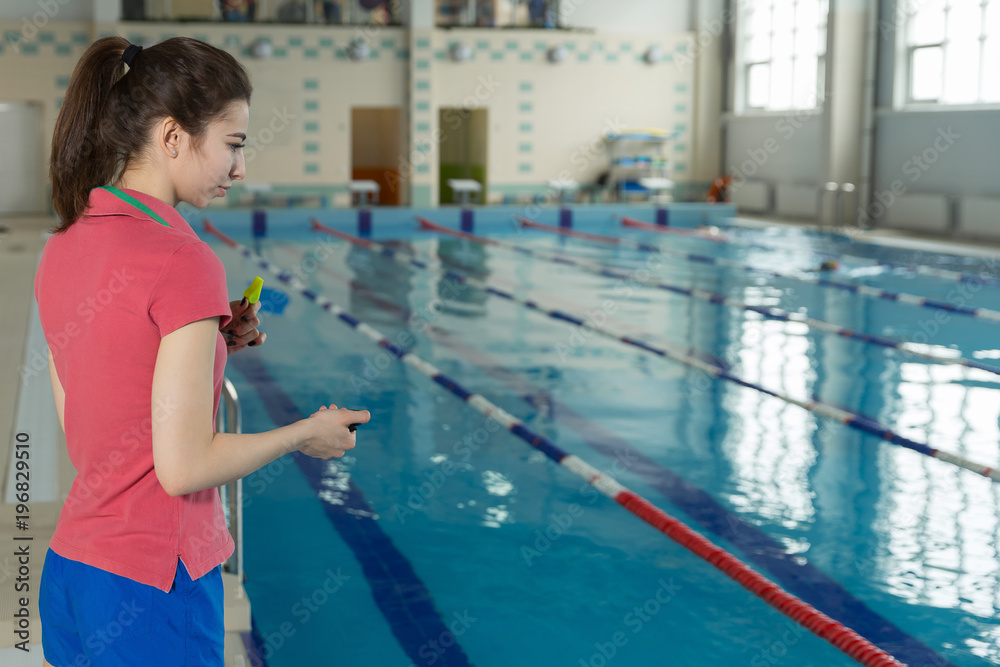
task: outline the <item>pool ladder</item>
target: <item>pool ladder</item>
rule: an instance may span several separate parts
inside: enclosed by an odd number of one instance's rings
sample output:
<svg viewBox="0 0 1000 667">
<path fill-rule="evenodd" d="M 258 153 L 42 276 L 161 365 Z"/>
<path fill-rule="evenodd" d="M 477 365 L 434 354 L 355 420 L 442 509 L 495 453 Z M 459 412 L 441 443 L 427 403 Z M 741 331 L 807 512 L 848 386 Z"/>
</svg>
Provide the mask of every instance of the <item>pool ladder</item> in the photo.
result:
<svg viewBox="0 0 1000 667">
<path fill-rule="evenodd" d="M 226 517 L 227 524 L 235 545 L 235 551 L 223 565 L 224 570 L 235 574 L 239 583 L 244 580 L 242 535 L 243 531 L 243 496 L 242 479 L 238 479 L 233 482 L 220 486 L 219 491 Z M 216 432 L 242 433 L 242 418 L 239 398 L 234 385 L 228 378 L 224 378 L 221 392 L 220 403 L 216 416 Z"/>
</svg>

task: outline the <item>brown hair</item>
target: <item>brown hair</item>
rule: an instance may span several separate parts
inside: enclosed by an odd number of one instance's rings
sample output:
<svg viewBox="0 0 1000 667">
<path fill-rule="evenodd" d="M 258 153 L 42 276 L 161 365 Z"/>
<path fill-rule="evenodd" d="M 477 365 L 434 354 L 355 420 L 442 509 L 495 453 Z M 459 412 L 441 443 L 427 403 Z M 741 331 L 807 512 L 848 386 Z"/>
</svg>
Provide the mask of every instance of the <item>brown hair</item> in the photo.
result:
<svg viewBox="0 0 1000 667">
<path fill-rule="evenodd" d="M 73 71 L 55 126 L 50 162 L 53 206 L 61 220 L 54 233 L 65 231 L 84 213 L 92 188 L 109 185 L 144 151 L 150 131 L 156 122 L 171 116 L 198 142 L 211 122 L 221 116 L 232 102 L 242 100 L 249 102 L 252 89 L 247 72 L 232 55 L 200 41 L 184 37 L 172 38 L 145 49 L 136 54 L 127 73 L 121 57 L 129 42 L 121 37 L 105 37 L 94 42 L 83 55 Z"/>
</svg>

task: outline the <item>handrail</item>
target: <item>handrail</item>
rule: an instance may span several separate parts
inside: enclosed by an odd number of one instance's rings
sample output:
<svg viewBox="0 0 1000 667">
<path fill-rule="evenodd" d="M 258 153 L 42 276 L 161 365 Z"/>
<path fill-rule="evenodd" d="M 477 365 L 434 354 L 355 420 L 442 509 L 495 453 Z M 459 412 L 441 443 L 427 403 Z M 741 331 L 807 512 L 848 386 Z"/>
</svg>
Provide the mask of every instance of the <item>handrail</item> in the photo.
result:
<svg viewBox="0 0 1000 667">
<path fill-rule="evenodd" d="M 848 224 L 854 224 L 857 220 L 851 217 L 851 210 L 847 208 L 844 202 L 845 195 L 852 199 L 851 206 L 857 208 L 858 202 L 854 184 L 848 183 L 827 182 L 819 187 L 817 191 L 816 210 L 816 221 L 819 231 L 825 231 L 825 203 L 828 195 L 832 194 L 834 198 L 834 206 L 832 214 L 832 228 L 835 232 L 845 226 L 845 218 L 852 221 Z"/>
<path fill-rule="evenodd" d="M 243 531 L 243 498 L 242 479 L 238 479 L 233 482 L 225 484 L 219 487 L 220 496 L 223 502 L 228 526 L 235 545 L 234 553 L 224 562 L 224 570 L 237 575 L 239 583 L 244 580 L 242 535 Z M 216 432 L 242 433 L 242 413 L 238 395 L 233 384 L 228 378 L 224 378 L 220 398 L 220 404 L 216 416 Z"/>
</svg>

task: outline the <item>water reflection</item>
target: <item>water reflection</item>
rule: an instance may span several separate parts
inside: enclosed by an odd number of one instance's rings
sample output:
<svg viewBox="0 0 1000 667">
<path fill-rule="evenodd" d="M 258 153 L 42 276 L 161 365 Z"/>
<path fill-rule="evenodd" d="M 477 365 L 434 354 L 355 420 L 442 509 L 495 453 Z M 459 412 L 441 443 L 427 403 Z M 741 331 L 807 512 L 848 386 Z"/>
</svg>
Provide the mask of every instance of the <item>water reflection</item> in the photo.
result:
<svg viewBox="0 0 1000 667">
<path fill-rule="evenodd" d="M 731 390 L 723 408 L 736 418 L 723 447 L 732 467 L 733 505 L 776 526 L 799 529 L 792 545 L 799 551 L 809 550 L 802 529 L 830 543 L 823 545 L 826 559 L 838 551 L 858 553 L 850 576 L 860 575 L 868 584 L 916 605 L 957 611 L 954 644 L 981 657 L 1000 660 L 1000 627 L 995 620 L 1000 606 L 1000 485 L 970 472 L 861 434 L 845 434 L 845 427 L 819 423 L 814 415 L 751 390 Z M 985 371 L 944 364 L 914 363 L 902 355 L 845 339 L 744 315 L 734 318 L 729 328 L 729 355 L 739 359 L 736 375 L 799 398 L 821 393 L 821 399 L 870 415 L 900 434 L 990 465 L 999 465 L 1000 415 L 996 378 Z M 855 330 L 884 335 L 885 306 L 857 297 L 803 291 L 811 315 Z M 741 295 L 747 303 L 772 301 L 773 289 L 746 286 Z M 933 347 L 945 350 L 950 340 L 941 339 Z M 1000 356 L 981 351 L 977 358 Z"/>
<path fill-rule="evenodd" d="M 486 263 L 488 251 L 484 245 L 462 239 L 440 238 L 437 241 L 436 254 L 444 269 L 457 271 L 484 280 L 488 280 L 490 273 Z M 483 317 L 486 313 L 485 301 L 490 297 L 481 289 L 444 278 L 437 282 L 437 295 L 441 302 L 437 307 L 441 312 L 463 317 Z"/>
<path fill-rule="evenodd" d="M 743 509 L 769 521 L 790 528 L 813 521 L 816 514 L 809 477 L 818 456 L 810 438 L 815 426 L 815 417 L 800 408 L 753 390 L 734 389 L 723 406 L 736 419 L 723 446 L 732 467 L 732 479 L 736 494 L 731 501 Z M 733 318 L 733 339 L 739 363 L 736 373 L 748 380 L 793 396 L 807 396 L 814 378 L 810 374 L 810 346 L 800 327 L 780 322 L 741 317 Z"/>
<path fill-rule="evenodd" d="M 406 309 L 413 287 L 412 282 L 417 269 L 385 257 L 362 247 L 351 245 L 348 250 L 345 262 L 354 272 L 350 282 L 350 312 L 378 327 L 377 323 L 398 324 L 401 309 Z M 414 253 L 414 246 L 410 241 L 388 240 L 380 243 L 402 253 Z"/>
<path fill-rule="evenodd" d="M 966 471 L 906 452 L 888 451 L 881 455 L 882 464 L 893 473 L 884 479 L 884 502 L 879 509 L 882 547 L 876 562 L 891 592 L 921 604 L 956 609 L 987 618 L 993 617 L 1000 606 L 1000 578 L 996 572 L 1000 558 L 1000 489 L 997 484 Z M 1000 414 L 995 389 L 955 382 L 983 372 L 952 366 L 905 363 L 898 365 L 896 409 L 900 432 L 988 464 L 997 462 L 996 443 L 1000 437 L 996 423 Z M 986 643 L 997 650 L 997 627 L 969 636 L 969 646 Z"/>
</svg>

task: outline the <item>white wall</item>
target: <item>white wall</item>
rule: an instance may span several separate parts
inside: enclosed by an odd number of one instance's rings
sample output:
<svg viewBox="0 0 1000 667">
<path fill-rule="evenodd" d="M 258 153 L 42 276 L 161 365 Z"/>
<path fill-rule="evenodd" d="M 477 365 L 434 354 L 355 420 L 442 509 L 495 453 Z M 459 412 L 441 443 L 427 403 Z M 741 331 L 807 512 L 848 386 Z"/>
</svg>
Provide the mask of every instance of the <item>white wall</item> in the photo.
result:
<svg viewBox="0 0 1000 667">
<path fill-rule="evenodd" d="M 98 32 L 117 32 L 137 43 L 162 40 L 175 34 L 190 34 L 242 58 L 254 83 L 247 151 L 248 181 L 313 191 L 341 190 L 350 178 L 352 107 L 409 108 L 409 132 L 404 135 L 400 168 L 414 167 L 410 182 L 424 196 L 436 192 L 438 165 L 434 136 L 440 107 L 470 106 L 488 109 L 490 127 L 488 152 L 489 192 L 498 197 L 544 192 L 547 180 L 564 176 L 588 183 L 607 167 L 609 157 L 601 138 L 608 130 L 653 127 L 680 131 L 683 136 L 668 147 L 670 178 L 690 183 L 698 144 L 694 132 L 694 63 L 689 55 L 693 33 L 571 33 L 547 30 L 409 30 L 385 27 L 370 36 L 372 56 L 364 62 L 351 62 L 344 52 L 356 29 L 348 26 L 288 26 L 134 22 L 102 26 Z M 49 138 L 74 64 L 90 42 L 92 24 L 52 22 L 21 48 L 0 51 L 0 101 L 40 103 L 42 109 L 43 159 L 47 160 Z M 452 63 L 447 51 L 455 40 L 469 45 L 473 58 L 467 63 Z M 249 57 L 249 46 L 259 38 L 271 41 L 272 57 L 262 59 Z M 653 66 L 641 57 L 651 44 L 657 44 L 668 59 Z M 566 47 L 567 59 L 558 65 L 547 62 L 546 52 L 556 45 Z M 0 23 L 0 34 L 17 29 L 16 22 Z"/>
<path fill-rule="evenodd" d="M 821 163 L 823 124 L 821 116 L 815 113 L 793 112 L 788 114 L 760 116 L 743 116 L 731 118 L 727 123 L 724 171 L 729 174 L 778 183 L 818 183 L 821 177 Z"/>
<path fill-rule="evenodd" d="M 482 31 L 459 29 L 434 32 L 435 47 L 445 51 L 455 40 L 476 47 L 476 56 L 469 62 L 435 61 L 433 68 L 433 102 L 440 107 L 456 107 L 470 104 L 489 110 L 489 144 L 490 180 L 492 184 L 543 183 L 548 179 L 567 178 L 589 183 L 608 167 L 609 155 L 600 138 L 609 131 L 651 127 L 682 130 L 682 139 L 669 145 L 670 177 L 678 181 L 691 181 L 693 64 L 680 60 L 678 50 L 690 43 L 691 33 L 663 34 L 649 33 L 610 38 L 607 33 L 587 35 L 525 30 Z M 652 43 L 678 60 L 650 66 L 641 60 L 640 54 Z M 558 44 L 570 48 L 566 61 L 557 65 L 546 62 L 545 51 Z"/>
<path fill-rule="evenodd" d="M 50 21 L 44 28 L 29 30 L 30 38 L 17 48 L 5 47 L 0 54 L 0 102 L 36 104 L 40 110 L 42 144 L 37 146 L 38 159 L 21 167 L 29 170 L 33 164 L 36 171 L 35 180 L 44 185 L 48 179 L 48 163 L 56 117 L 71 73 L 90 40 L 90 23 Z M 23 30 L 21 22 L 0 22 L 0 35 L 6 36 Z M 0 142 L 0 156 L 6 156 L 4 142 Z"/>
<path fill-rule="evenodd" d="M 638 33 L 665 32 L 685 32 L 693 29 L 692 21 L 691 2 L 687 0 L 562 0 L 561 15 L 561 22 L 564 26 L 574 28 L 593 29 L 601 32 Z"/>
<path fill-rule="evenodd" d="M 890 113 L 879 116 L 876 121 L 875 148 L 875 189 L 885 191 L 896 178 L 904 183 L 908 192 L 923 192 L 1000 197 L 1000 181 L 997 177 L 996 163 L 1000 150 L 1000 135 L 997 131 L 1000 114 L 997 110 Z"/>
</svg>

